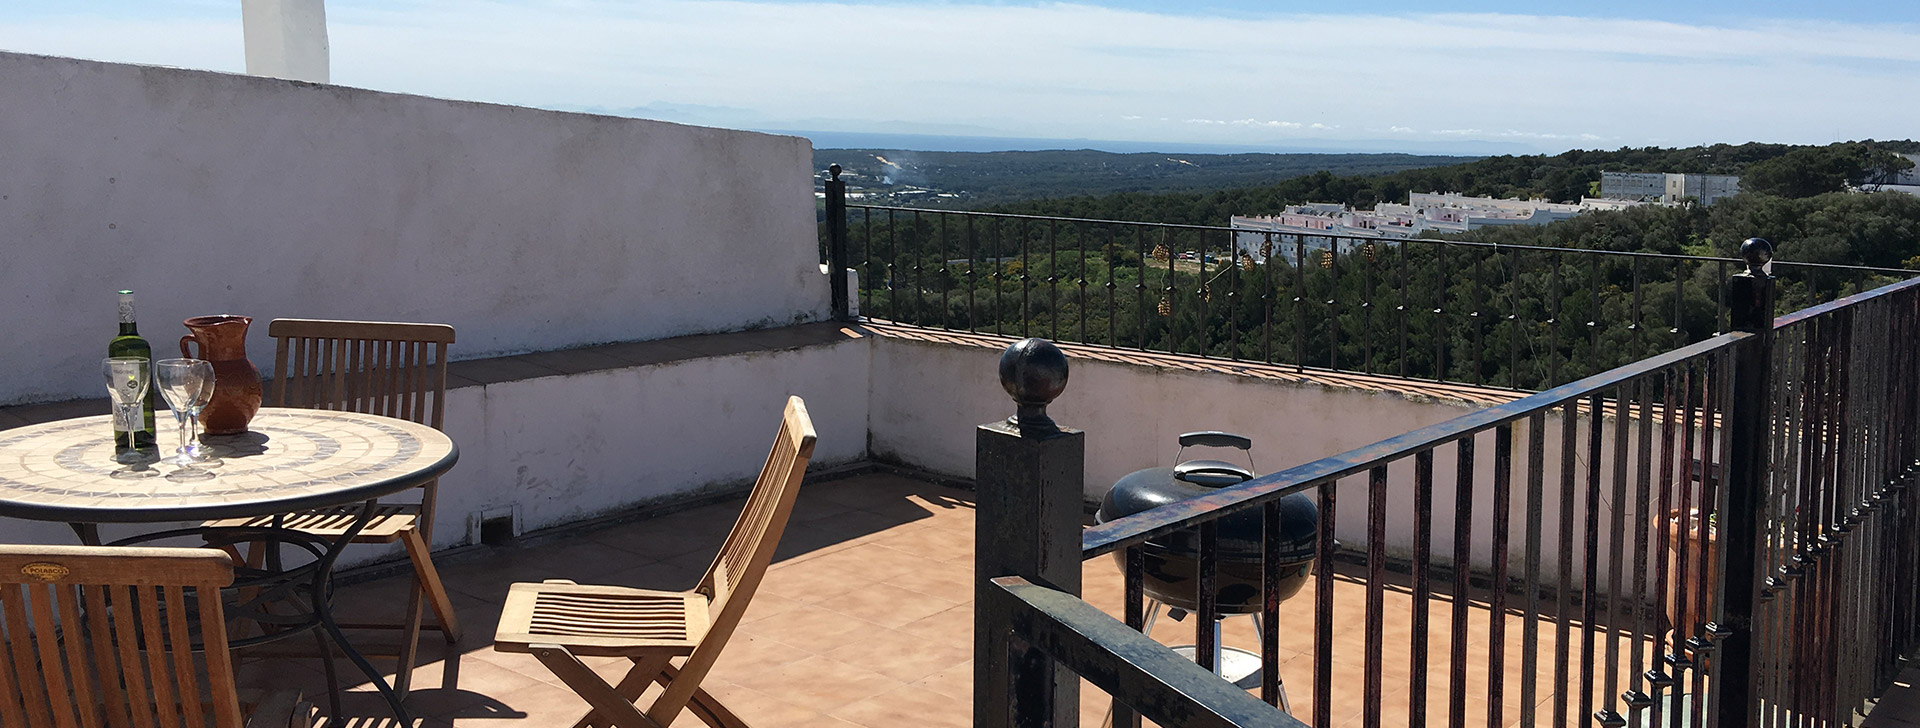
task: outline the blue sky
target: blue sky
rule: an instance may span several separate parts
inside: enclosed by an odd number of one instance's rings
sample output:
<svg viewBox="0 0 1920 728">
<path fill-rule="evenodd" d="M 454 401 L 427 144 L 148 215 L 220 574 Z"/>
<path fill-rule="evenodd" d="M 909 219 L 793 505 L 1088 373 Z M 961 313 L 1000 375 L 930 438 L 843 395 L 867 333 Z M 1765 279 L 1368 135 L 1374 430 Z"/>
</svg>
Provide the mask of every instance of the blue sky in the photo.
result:
<svg viewBox="0 0 1920 728">
<path fill-rule="evenodd" d="M 746 0 L 332 0 L 327 3 L 334 82 L 375 89 L 550 108 L 592 110 L 740 128 L 1090 139 L 1261 147 L 1314 143 L 1401 146 L 1481 144 L 1522 151 L 1756 141 L 1804 143 L 1915 136 L 1909 120 L 1920 117 L 1920 3 L 1783 0 L 1573 3 L 1477 2 L 1302 2 L 1109 0 L 1077 3 Z M 242 70 L 239 0 L 8 0 L 0 5 L 0 49 L 223 71 Z"/>
</svg>

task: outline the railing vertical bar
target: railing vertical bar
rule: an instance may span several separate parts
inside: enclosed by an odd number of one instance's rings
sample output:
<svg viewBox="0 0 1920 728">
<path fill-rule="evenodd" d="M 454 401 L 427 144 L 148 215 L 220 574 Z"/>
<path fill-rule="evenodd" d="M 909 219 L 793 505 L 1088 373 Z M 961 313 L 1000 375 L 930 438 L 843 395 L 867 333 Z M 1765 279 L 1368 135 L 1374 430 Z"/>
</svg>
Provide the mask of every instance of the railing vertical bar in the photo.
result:
<svg viewBox="0 0 1920 728">
<path fill-rule="evenodd" d="M 1659 552 L 1653 566 L 1653 609 L 1659 609 L 1659 620 L 1667 619 L 1668 545 L 1675 541 L 1672 526 L 1672 491 L 1674 487 L 1674 441 L 1681 415 L 1676 400 L 1684 388 L 1684 369 L 1677 368 L 1661 372 L 1664 395 L 1661 404 L 1661 477 L 1659 481 L 1659 495 L 1653 516 L 1661 525 L 1659 536 Z M 1667 707 L 1665 691 L 1673 681 L 1663 666 L 1663 636 L 1655 630 L 1645 673 L 1651 694 L 1651 702 L 1647 708 L 1647 724 L 1661 727 L 1661 716 Z"/>
<path fill-rule="evenodd" d="M 1370 241 L 1364 244 L 1361 263 L 1363 275 L 1364 298 L 1362 303 L 1363 313 L 1363 345 L 1364 371 L 1369 374 L 1376 373 L 1374 347 L 1374 272 L 1377 247 L 1375 243 Z"/>
<path fill-rule="evenodd" d="M 951 267 L 948 262 L 948 248 L 950 231 L 949 220 L 953 215 L 941 212 L 937 217 L 939 221 L 938 269 L 940 282 L 939 303 L 941 328 L 948 329 L 956 328 L 952 325 L 949 307 L 949 300 L 951 293 Z"/>
<path fill-rule="evenodd" d="M 1175 262 L 1178 257 L 1172 251 L 1174 241 L 1171 228 L 1161 228 L 1161 246 L 1168 250 L 1166 276 L 1163 289 L 1164 300 L 1166 307 L 1163 314 L 1167 321 L 1167 340 L 1166 351 L 1170 353 L 1178 353 L 1178 342 L 1176 328 L 1178 306 L 1177 301 L 1178 297 Z"/>
<path fill-rule="evenodd" d="M 1241 360 L 1239 319 L 1240 309 L 1239 293 L 1241 286 L 1241 267 L 1237 247 L 1231 231 L 1227 231 L 1226 249 L 1220 259 L 1228 267 L 1231 279 L 1225 298 L 1224 315 L 1229 337 L 1228 359 Z"/>
<path fill-rule="evenodd" d="M 996 216 L 993 223 L 993 276 L 993 332 L 1006 337 L 1006 313 L 1000 309 L 1000 302 L 1006 298 L 1006 278 L 1006 260 L 1009 256 L 1006 247 L 1006 223 Z M 1021 265 L 1025 265 L 1025 261 L 1021 261 Z"/>
<path fill-rule="evenodd" d="M 1195 261 L 1198 266 L 1199 273 L 1195 280 L 1196 284 L 1195 295 L 1198 314 L 1196 328 L 1197 345 L 1195 355 L 1204 358 L 1210 356 L 1210 344 L 1209 339 L 1210 329 L 1208 325 L 1211 290 L 1211 283 L 1207 275 L 1207 239 L 1204 232 L 1196 232 L 1198 250 Z"/>
<path fill-rule="evenodd" d="M 1337 522 L 1336 505 L 1338 481 L 1334 480 L 1319 485 L 1319 515 L 1321 524 L 1315 570 L 1314 726 L 1332 725 L 1332 662 L 1334 622 L 1335 618 L 1333 599 L 1334 576 L 1332 564 L 1335 553 L 1334 526 Z"/>
<path fill-rule="evenodd" d="M 1653 473 L 1653 433 L 1656 426 L 1655 389 L 1657 382 L 1650 376 L 1637 381 L 1635 397 L 1638 407 L 1636 461 L 1634 523 L 1632 588 L 1627 590 L 1633 615 L 1628 680 L 1629 688 L 1624 700 L 1630 710 L 1647 707 L 1649 699 L 1643 685 L 1647 659 L 1646 637 L 1651 629 L 1648 620 L 1650 608 L 1645 597 L 1649 590 L 1648 575 L 1651 517 L 1665 517 L 1651 515 L 1650 504 L 1656 482 Z M 1663 418 L 1669 413 L 1663 412 L 1658 416 Z"/>
<path fill-rule="evenodd" d="M 1217 672 L 1219 668 L 1219 656 L 1214 648 L 1219 644 L 1218 569 L 1219 552 L 1218 547 L 1218 519 L 1209 519 L 1199 523 L 1199 555 L 1196 602 L 1198 606 L 1196 624 L 1195 661 L 1204 669 Z"/>
<path fill-rule="evenodd" d="M 1436 280 L 1434 309 L 1433 342 L 1435 350 L 1434 368 L 1432 378 L 1437 381 L 1444 381 L 1447 377 L 1447 348 L 1449 336 L 1445 309 L 1450 281 L 1446 263 L 1446 243 L 1434 243 L 1436 259 Z"/>
<path fill-rule="evenodd" d="M 1106 244 L 1103 250 L 1107 268 L 1104 286 L 1107 294 L 1107 314 L 1108 328 L 1106 344 L 1112 348 L 1119 348 L 1117 321 L 1117 285 L 1115 275 L 1118 249 L 1117 234 L 1111 225 L 1104 228 L 1106 235 Z"/>
<path fill-rule="evenodd" d="M 1582 722 L 1594 715 L 1596 638 L 1595 630 L 1598 602 L 1599 519 L 1602 508 L 1601 475 L 1605 401 L 1601 394 L 1595 393 L 1588 398 L 1589 420 L 1587 444 L 1584 461 L 1587 465 L 1585 495 L 1585 523 L 1583 533 L 1583 583 L 1582 592 L 1580 672 L 1580 714 Z"/>
<path fill-rule="evenodd" d="M 1701 620 L 1716 613 L 1717 605 L 1711 601 L 1717 582 L 1725 578 L 1725 570 L 1710 570 L 1716 560 L 1707 553 L 1710 542 L 1707 530 L 1717 512 L 1716 483 L 1722 475 L 1726 459 L 1715 455 L 1721 454 L 1718 422 L 1722 401 L 1729 384 L 1724 370 L 1730 360 L 1716 353 L 1705 357 L 1700 426 L 1700 525 L 1692 529 L 1696 533 L 1690 547 L 1698 552 L 1700 577 L 1694 580 L 1694 593 L 1692 601 L 1701 617 L 1694 619 L 1690 628 L 1696 636 L 1686 642 L 1693 655 L 1690 694 L 1696 697 L 1690 704 L 1693 725 L 1705 725 L 1707 716 L 1706 681 L 1712 663 L 1706 664 L 1709 638 Z"/>
<path fill-rule="evenodd" d="M 1449 700 L 1449 725 L 1453 728 L 1465 726 L 1465 702 L 1470 595 L 1472 505 L 1474 498 L 1474 437 L 1466 437 L 1456 441 L 1456 489 L 1452 559 L 1453 572 L 1451 622 Z"/>
<path fill-rule="evenodd" d="M 1485 326 L 1483 312 L 1484 264 L 1487 254 L 1483 251 L 1475 256 L 1473 279 L 1469 286 L 1471 300 L 1470 304 L 1471 310 L 1468 317 L 1472 327 L 1473 353 L 1473 383 L 1477 386 L 1484 384 L 1484 332 Z"/>
<path fill-rule="evenodd" d="M 1086 288 L 1088 284 L 1087 277 L 1087 241 L 1092 236 L 1091 229 L 1084 225 L 1075 225 L 1076 239 L 1079 256 L 1075 282 L 1075 305 L 1079 312 L 1078 330 L 1079 342 L 1089 343 L 1087 332 L 1087 303 Z"/>
<path fill-rule="evenodd" d="M 1429 613 L 1432 596 L 1430 578 L 1432 551 L 1433 482 L 1434 453 L 1430 448 L 1415 454 L 1415 533 L 1413 573 L 1413 588 L 1409 688 L 1409 727 L 1424 728 L 1426 724 L 1427 693 L 1429 668 Z M 1325 513 L 1322 522 L 1326 522 Z"/>
<path fill-rule="evenodd" d="M 1369 470 L 1367 545 L 1367 562 L 1368 572 L 1365 621 L 1366 650 L 1364 679 L 1363 720 L 1365 728 L 1381 728 L 1384 660 L 1384 598 L 1386 574 L 1387 466 L 1381 465 Z"/>
<path fill-rule="evenodd" d="M 1524 595 L 1526 599 L 1525 620 L 1522 624 L 1521 685 L 1520 728 L 1535 728 L 1539 701 L 1537 692 L 1540 606 L 1540 574 L 1542 563 L 1542 525 L 1544 518 L 1545 412 L 1538 412 L 1528 417 L 1527 443 Z"/>
<path fill-rule="evenodd" d="M 1125 548 L 1125 562 L 1123 579 L 1125 624 L 1131 629 L 1145 633 L 1147 631 L 1144 584 L 1144 572 L 1145 552 L 1144 546 L 1136 544 Z M 1113 728 L 1139 728 L 1141 723 L 1139 714 L 1115 695 L 1112 699 Z"/>
<path fill-rule="evenodd" d="M 1507 284 L 1508 294 L 1508 309 L 1507 324 L 1508 337 L 1507 387 L 1514 389 L 1523 388 L 1520 380 L 1519 357 L 1520 343 L 1526 335 L 1520 321 L 1521 299 L 1520 295 L 1521 283 L 1520 261 L 1521 251 L 1515 250 L 1508 254 L 1509 267 Z"/>
<path fill-rule="evenodd" d="M 1304 364 L 1306 356 L 1305 349 L 1307 334 L 1305 312 L 1305 241 L 1303 236 L 1294 235 L 1295 259 L 1295 283 L 1293 300 L 1295 313 L 1294 338 L 1296 371 L 1304 371 Z"/>
<path fill-rule="evenodd" d="M 1397 309 L 1398 327 L 1398 377 L 1408 378 L 1408 318 L 1410 314 L 1410 297 L 1411 279 L 1409 267 L 1410 243 L 1403 241 L 1397 245 L 1400 268 L 1398 280 L 1400 299 Z"/>
<path fill-rule="evenodd" d="M 976 292 L 977 288 L 977 270 L 979 265 L 977 233 L 973 216 L 967 216 L 965 230 L 967 245 L 967 293 L 966 291 L 968 329 L 970 333 L 978 333 Z"/>
<path fill-rule="evenodd" d="M 900 310 L 898 300 L 898 283 L 897 279 L 899 250 L 897 217 L 894 210 L 888 209 L 887 214 L 888 259 L 886 265 L 886 278 L 885 283 L 888 293 L 888 317 L 897 320 L 906 320 Z"/>
<path fill-rule="evenodd" d="M 1644 313 L 1641 258 L 1633 257 L 1630 266 L 1633 291 L 1632 304 L 1629 327 L 1631 331 L 1632 347 L 1630 356 L 1634 359 L 1641 358 L 1645 353 L 1643 317 Z"/>
<path fill-rule="evenodd" d="M 1509 587 L 1509 539 L 1514 426 L 1506 423 L 1495 430 L 1494 472 L 1492 482 L 1491 587 L 1489 591 L 1489 657 L 1487 669 L 1488 681 L 1488 726 L 1503 726 L 1507 724 L 1503 714 L 1506 678 L 1505 661 L 1506 637 L 1506 599 Z"/>
<path fill-rule="evenodd" d="M 1628 468 L 1628 446 L 1631 441 L 1632 405 L 1632 384 L 1628 383 L 1615 390 L 1615 419 L 1612 466 L 1613 493 L 1607 504 L 1612 516 L 1608 534 L 1608 570 L 1604 693 L 1606 700 L 1598 716 L 1604 725 L 1622 725 L 1625 721 L 1616 706 L 1621 695 L 1620 664 L 1622 629 L 1626 621 L 1622 616 L 1623 602 L 1625 553 L 1626 515 Z"/>
<path fill-rule="evenodd" d="M 874 294 L 873 281 L 873 212 L 872 208 L 862 207 L 863 221 L 862 260 L 858 268 L 861 272 L 858 282 L 861 290 L 859 292 L 862 311 L 872 311 Z"/>
<path fill-rule="evenodd" d="M 908 285 L 908 291 L 912 312 L 906 320 L 913 321 L 924 321 L 924 303 L 921 293 L 922 256 L 919 252 L 925 250 L 924 240 L 922 240 L 921 213 L 916 210 L 911 213 L 912 224 L 910 231 L 909 240 L 916 244 L 911 247 L 915 250 L 909 262 L 908 269 L 911 275 Z"/>
<path fill-rule="evenodd" d="M 1328 295 L 1325 303 L 1329 358 L 1328 369 L 1339 371 L 1339 347 L 1341 332 L 1339 301 L 1339 285 L 1340 281 L 1339 264 L 1341 239 L 1330 237 L 1326 239 L 1329 247 L 1325 254 L 1326 268 L 1328 272 Z"/>
<path fill-rule="evenodd" d="M 1588 358 L 1589 371 L 1603 371 L 1613 366 L 1614 357 L 1601 357 L 1600 342 L 1601 318 L 1603 314 L 1601 257 L 1592 257 L 1589 262 L 1588 278 L 1590 297 L 1590 308 L 1587 324 L 1589 337 Z"/>
<path fill-rule="evenodd" d="M 1550 307 L 1548 323 L 1548 332 L 1549 344 L 1546 348 L 1549 368 L 1547 386 L 1557 386 L 1562 383 L 1559 375 L 1560 345 L 1559 328 L 1562 302 L 1561 285 L 1563 254 L 1555 252 L 1552 257 L 1552 268 L 1550 278 L 1548 301 Z"/>
<path fill-rule="evenodd" d="M 1045 280 L 1049 289 L 1049 319 L 1051 331 L 1050 338 L 1060 340 L 1060 309 L 1058 295 L 1058 262 L 1057 235 L 1058 221 L 1050 219 L 1047 226 L 1046 237 L 1048 260 L 1048 268 Z"/>
<path fill-rule="evenodd" d="M 1670 647 L 1664 658 L 1673 668 L 1674 694 L 1678 696 L 1687 692 L 1687 681 L 1692 664 L 1685 640 L 1694 632 L 1692 616 L 1696 611 L 1686 587 L 1690 582 L 1690 570 L 1694 548 L 1693 539 L 1698 517 L 1694 505 L 1692 477 L 1695 472 L 1694 459 L 1698 417 L 1706 388 L 1702 371 L 1691 362 L 1686 365 L 1682 380 L 1683 394 L 1678 471 L 1678 510 L 1669 517 L 1669 528 L 1675 528 L 1677 536 L 1668 543 L 1675 543 L 1674 589 Z"/>
<path fill-rule="evenodd" d="M 1685 284 L 1685 260 L 1677 258 L 1674 261 L 1674 286 L 1673 303 L 1669 331 L 1672 339 L 1670 347 L 1678 349 L 1686 344 L 1683 307 Z"/>
<path fill-rule="evenodd" d="M 1564 404 L 1561 429 L 1558 537 L 1557 549 L 1558 585 L 1556 596 L 1556 632 L 1554 674 L 1555 693 L 1554 698 L 1553 723 L 1556 728 L 1567 728 L 1569 708 L 1571 624 L 1573 620 L 1571 597 L 1574 587 L 1573 561 L 1575 508 L 1577 488 L 1576 472 L 1579 416 L 1577 400 Z"/>
<path fill-rule="evenodd" d="M 1273 242 L 1273 233 L 1263 233 L 1263 241 L 1261 246 L 1262 288 L 1261 298 L 1262 304 L 1262 362 L 1273 364 L 1272 338 L 1272 327 L 1274 298 L 1273 294 L 1277 286 L 1274 273 Z"/>
<path fill-rule="evenodd" d="M 1146 290 L 1147 275 L 1151 269 L 1149 252 L 1145 245 L 1146 227 L 1135 228 L 1135 243 L 1140 262 L 1139 277 L 1135 284 L 1136 298 L 1136 326 L 1137 348 L 1143 351 L 1147 350 L 1147 332 L 1148 326 Z"/>
<path fill-rule="evenodd" d="M 1259 631 L 1261 652 L 1261 696 L 1264 701 L 1277 707 L 1281 705 L 1281 686 L 1279 670 L 1279 606 L 1281 601 L 1282 563 L 1280 559 L 1263 559 L 1262 610 L 1258 618 L 1262 627 Z M 1281 516 L 1280 501 L 1276 499 L 1263 505 L 1263 542 L 1270 554 L 1281 547 Z"/>
<path fill-rule="evenodd" d="M 1023 339 L 1031 336 L 1030 327 L 1032 317 L 1030 280 L 1032 268 L 1031 247 L 1031 235 L 1028 221 L 1019 220 L 1020 257 L 1021 267 L 1017 280 L 1020 286 L 1021 300 L 1021 309 L 1020 334 Z"/>
</svg>

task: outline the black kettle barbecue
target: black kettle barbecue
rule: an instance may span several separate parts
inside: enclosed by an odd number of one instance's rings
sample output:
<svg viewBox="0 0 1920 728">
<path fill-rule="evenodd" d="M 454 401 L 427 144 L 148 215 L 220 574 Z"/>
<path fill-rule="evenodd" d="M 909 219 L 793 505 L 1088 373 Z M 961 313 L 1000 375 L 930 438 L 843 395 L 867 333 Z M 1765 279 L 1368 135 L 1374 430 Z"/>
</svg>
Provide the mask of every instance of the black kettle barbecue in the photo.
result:
<svg viewBox="0 0 1920 728">
<path fill-rule="evenodd" d="M 1258 630 L 1265 559 L 1276 560 L 1279 570 L 1278 598 L 1284 600 L 1299 592 L 1311 573 L 1316 555 L 1319 521 L 1316 504 L 1305 492 L 1279 498 L 1279 542 L 1263 545 L 1264 508 L 1249 509 L 1219 519 L 1216 528 L 1216 599 L 1220 615 L 1253 615 Z M 1215 430 L 1181 434 L 1174 466 L 1139 470 L 1123 477 L 1109 490 L 1094 518 L 1101 523 L 1209 493 L 1255 478 L 1248 437 Z M 1198 610 L 1199 534 L 1194 528 L 1153 537 L 1143 544 L 1143 588 L 1150 600 L 1144 630 L 1150 633 L 1161 603 L 1174 609 L 1175 620 Z M 1256 678 L 1259 661 L 1253 653 L 1215 645 L 1217 666 L 1226 678 L 1242 683 Z M 1180 460 L 1187 447 L 1233 448 L 1248 453 L 1247 467 L 1214 459 Z M 1125 551 L 1115 551 L 1115 561 L 1125 570 Z"/>
</svg>

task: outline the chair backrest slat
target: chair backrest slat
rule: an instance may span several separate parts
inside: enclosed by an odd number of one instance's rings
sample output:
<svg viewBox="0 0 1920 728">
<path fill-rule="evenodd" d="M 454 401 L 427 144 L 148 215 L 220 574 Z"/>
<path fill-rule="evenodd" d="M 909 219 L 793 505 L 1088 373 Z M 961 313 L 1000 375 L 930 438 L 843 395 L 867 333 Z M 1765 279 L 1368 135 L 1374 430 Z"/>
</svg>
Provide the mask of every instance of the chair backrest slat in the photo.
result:
<svg viewBox="0 0 1920 728">
<path fill-rule="evenodd" d="M 97 673 L 103 675 L 117 675 L 123 670 L 114 651 L 112 631 L 106 594 L 112 586 L 82 590 L 86 614 L 86 627 L 88 634 L 97 636 L 88 640 L 93 651 L 93 658 Z M 130 725 L 127 721 L 127 701 L 118 681 L 103 681 L 100 686 L 107 712 L 106 724 L 115 728 L 124 728 Z M 67 622 L 76 625 L 79 621 Z"/>
<path fill-rule="evenodd" d="M 443 324 L 277 319 L 269 324 L 269 335 L 277 339 L 274 393 L 276 406 L 353 411 L 395 417 L 439 428 L 443 425 L 447 346 L 454 341 L 454 329 Z"/>
<path fill-rule="evenodd" d="M 0 669 L 0 724 L 39 728 L 241 728 L 219 590 L 233 581 L 230 557 L 218 550 L 31 546 L 0 546 L 0 634 L 11 662 Z M 207 670 L 204 686 L 196 657 L 190 600 L 198 610 L 200 647 Z"/>
<path fill-rule="evenodd" d="M 748 501 L 698 588 L 710 595 L 708 630 L 699 645 L 688 655 L 678 675 L 647 711 L 648 717 L 663 726 L 671 723 L 690 699 L 739 622 L 764 575 L 786 527 L 817 438 L 803 400 L 790 396 L 783 413 L 782 424 Z"/>
</svg>

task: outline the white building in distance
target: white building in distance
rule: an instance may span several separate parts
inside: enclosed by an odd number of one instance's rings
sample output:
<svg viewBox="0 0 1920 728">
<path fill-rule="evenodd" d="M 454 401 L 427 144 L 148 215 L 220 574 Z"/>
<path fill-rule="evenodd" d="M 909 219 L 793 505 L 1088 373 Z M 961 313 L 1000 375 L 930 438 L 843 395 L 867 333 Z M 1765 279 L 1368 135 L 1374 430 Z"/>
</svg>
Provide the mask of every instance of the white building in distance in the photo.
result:
<svg viewBox="0 0 1920 728">
<path fill-rule="evenodd" d="M 1621 209 L 1641 204 L 1635 201 L 1585 198 L 1578 204 L 1553 203 L 1540 200 L 1516 200 L 1466 196 L 1456 193 L 1411 193 L 1407 204 L 1381 203 L 1372 211 L 1356 211 L 1343 204 L 1317 203 L 1289 206 L 1281 214 L 1268 216 L 1231 216 L 1230 227 L 1236 230 L 1236 249 L 1262 263 L 1270 241 L 1275 256 L 1296 255 L 1305 250 L 1325 250 L 1337 244 L 1342 253 L 1366 243 L 1368 238 L 1405 239 L 1430 231 L 1453 233 L 1506 225 L 1541 225 L 1570 218 L 1584 211 L 1599 209 Z"/>
<path fill-rule="evenodd" d="M 1739 176 L 1671 173 L 1643 173 L 1602 171 L 1601 176 L 1601 198 L 1675 205 L 1690 197 L 1709 206 L 1721 199 L 1738 194 L 1740 186 Z"/>
</svg>

